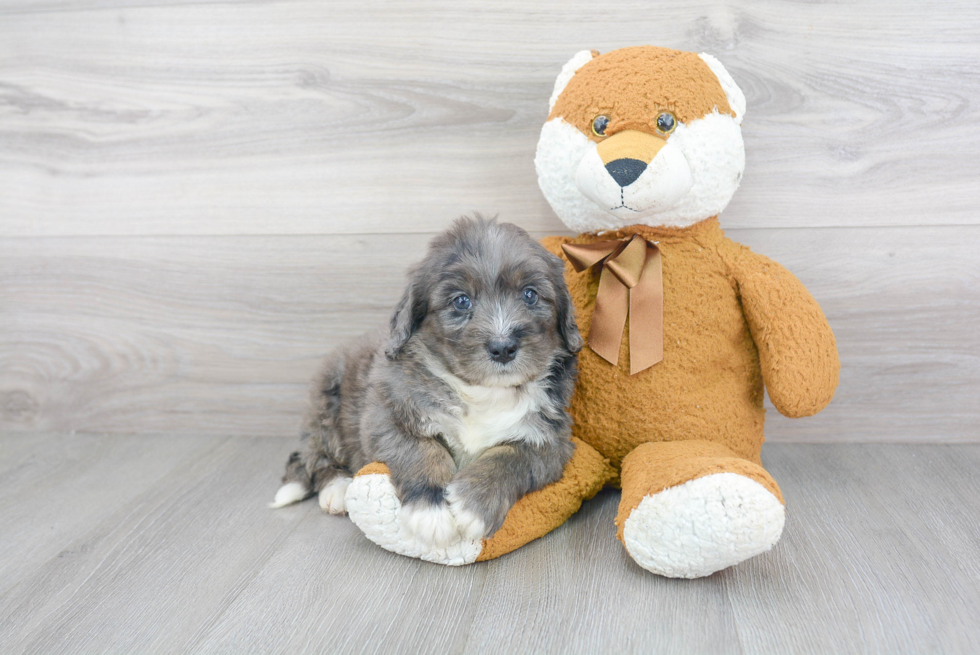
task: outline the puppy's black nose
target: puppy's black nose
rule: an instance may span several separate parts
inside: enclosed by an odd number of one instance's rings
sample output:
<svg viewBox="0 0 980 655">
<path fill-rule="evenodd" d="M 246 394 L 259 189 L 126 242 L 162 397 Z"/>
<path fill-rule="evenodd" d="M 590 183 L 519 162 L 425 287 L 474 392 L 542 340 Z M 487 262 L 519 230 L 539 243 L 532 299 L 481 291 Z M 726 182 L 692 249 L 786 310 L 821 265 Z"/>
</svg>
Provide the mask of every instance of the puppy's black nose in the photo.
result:
<svg viewBox="0 0 980 655">
<path fill-rule="evenodd" d="M 645 162 L 635 159 L 627 158 L 623 158 L 612 161 L 606 165 L 606 168 L 612 178 L 622 187 L 630 186 L 645 170 L 647 166 Z"/>
<path fill-rule="evenodd" d="M 490 340 L 487 344 L 487 349 L 492 360 L 501 363 L 507 363 L 514 359 L 519 348 L 519 343 L 516 337 L 508 337 Z"/>
</svg>

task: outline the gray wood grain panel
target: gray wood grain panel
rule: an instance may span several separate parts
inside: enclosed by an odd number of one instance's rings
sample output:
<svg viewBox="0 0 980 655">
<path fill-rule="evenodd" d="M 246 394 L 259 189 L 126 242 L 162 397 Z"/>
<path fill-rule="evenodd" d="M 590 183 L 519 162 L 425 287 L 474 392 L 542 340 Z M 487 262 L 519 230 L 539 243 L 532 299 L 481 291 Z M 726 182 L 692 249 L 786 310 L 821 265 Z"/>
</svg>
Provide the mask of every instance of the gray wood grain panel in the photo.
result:
<svg viewBox="0 0 980 655">
<path fill-rule="evenodd" d="M 0 424 L 4 429 L 239 434 L 293 438 L 305 400 L 305 387 L 323 353 L 346 338 L 384 323 L 399 294 L 406 266 L 417 257 L 430 235 L 316 237 L 0 239 Z M 980 335 L 974 328 L 980 321 L 980 227 L 957 226 L 942 228 L 730 230 L 729 235 L 778 260 L 799 276 L 823 306 L 836 333 L 843 363 L 841 385 L 831 406 L 815 418 L 789 421 L 770 411 L 769 439 L 776 441 L 975 440 L 980 436 Z"/>
<path fill-rule="evenodd" d="M 216 445 L 220 438 L 191 435 L 119 440 L 107 435 L 25 435 L 2 436 L 3 453 L 0 457 L 0 523 L 2 534 L 0 541 L 0 592 L 6 591 L 52 557 L 71 557 L 76 553 L 72 544 L 79 533 L 117 514 L 135 496 L 148 492 L 170 471 L 185 465 Z M 31 444 L 30 456 L 24 457 L 24 446 Z"/>
<path fill-rule="evenodd" d="M 743 644 L 748 652 L 963 653 L 976 649 L 975 618 L 980 610 L 980 578 L 976 563 L 980 557 L 980 503 L 977 495 L 960 494 L 964 483 L 976 488 L 974 478 L 980 447 L 948 445 L 925 448 L 905 445 L 859 445 L 839 446 L 789 445 L 766 448 L 765 462 L 780 484 L 787 500 L 788 518 L 784 537 L 772 553 L 724 573 Z M 785 620 L 787 610 L 795 614 L 791 623 Z"/>
<path fill-rule="evenodd" d="M 279 459 L 288 453 L 288 443 L 236 437 L 132 496 L 110 517 L 75 529 L 73 544 L 0 595 L 0 651 L 14 653 L 106 652 L 271 653 L 301 652 L 426 653 L 802 653 L 807 652 L 968 653 L 980 637 L 975 617 L 980 610 L 980 488 L 974 472 L 980 463 L 980 445 L 769 444 L 763 459 L 787 498 L 788 520 L 784 536 L 772 552 L 710 577 L 694 581 L 666 580 L 641 571 L 625 554 L 613 531 L 619 493 L 605 490 L 560 529 L 516 552 L 488 563 L 448 569 L 392 555 L 368 543 L 346 518 L 325 515 L 311 502 L 273 512 L 263 506 L 276 487 Z M 124 456 L 111 453 L 144 446 L 147 436 L 107 437 L 107 455 L 90 468 L 103 471 L 102 493 L 124 491 L 111 470 Z M 67 519 L 74 507 L 22 493 L 23 507 Z M 29 512 L 3 522 L 4 531 L 31 523 Z M 147 457 L 130 465 L 148 473 L 157 465 Z M 20 551 L 11 558 L 14 567 L 30 556 Z M 5 449 L 0 451 L 0 470 L 9 464 Z"/>
<path fill-rule="evenodd" d="M 287 653 L 310 652 L 363 653 L 438 653 L 461 652 L 488 575 L 487 567 L 448 568 L 402 557 L 383 551 L 366 539 L 346 517 L 330 516 L 315 509 L 303 518 L 276 554 L 197 643 L 186 645 L 189 652 L 226 653 Z M 284 602 L 270 602 L 270 597 L 279 596 Z"/>
<path fill-rule="evenodd" d="M 745 131 L 749 169 L 725 220 L 733 227 L 977 224 L 976 202 L 980 188 L 980 73 L 976 67 L 980 6 L 967 0 L 937 6 L 912 1 L 867 3 L 735 2 L 656 4 L 632 0 L 602 5 L 583 0 L 532 4 L 511 0 L 490 6 L 439 0 L 355 4 L 317 1 L 168 3 L 140 0 L 95 2 L 3 0 L 0 11 L 0 235 L 376 233 L 434 231 L 445 216 L 475 209 L 512 215 L 537 230 L 561 229 L 537 188 L 531 159 L 554 77 L 573 51 L 648 43 L 713 52 L 722 58 L 749 97 Z"/>
<path fill-rule="evenodd" d="M 275 513 L 264 506 L 272 494 L 289 446 L 281 441 L 241 438 L 226 441 L 156 481 L 151 489 L 130 490 L 108 477 L 99 488 L 123 495 L 130 501 L 97 524 L 78 531 L 62 556 L 53 557 L 26 579 L 0 597 L 0 633 L 5 652 L 44 653 L 181 651 L 181 644 L 193 640 L 227 607 L 274 553 L 298 521 L 315 506 L 311 503 Z M 117 447 L 142 448 L 148 437 L 116 437 Z M 146 459 L 142 464 L 130 464 L 137 471 L 151 471 L 153 465 Z M 102 466 L 103 475 L 111 474 L 111 461 Z"/>
<path fill-rule="evenodd" d="M 38 448 L 44 448 L 43 442 L 55 442 L 59 435 L 42 433 L 25 432 L 21 433 L 5 433 L 4 438 L 0 440 L 0 495 L 7 484 L 12 488 L 18 483 L 22 471 L 32 465 L 35 459 Z"/>
<path fill-rule="evenodd" d="M 977 496 L 956 503 L 962 485 L 971 483 L 980 452 L 976 446 L 946 447 L 847 445 L 800 446 L 774 445 L 766 448 L 765 463 L 784 486 L 790 517 L 785 536 L 773 552 L 710 578 L 692 581 L 668 580 L 647 574 L 633 564 L 614 537 L 613 523 L 619 494 L 604 491 L 563 528 L 511 555 L 487 564 L 476 610 L 461 603 L 452 611 L 435 613 L 447 622 L 446 633 L 435 641 L 415 637 L 424 621 L 382 618 L 377 623 L 397 632 L 399 641 L 345 626 L 343 645 L 363 644 L 364 652 L 391 652 L 378 644 L 397 645 L 398 652 L 426 651 L 480 653 L 624 653 L 967 652 L 977 630 L 973 617 L 979 608 Z M 260 607 L 273 605 L 295 585 L 278 583 L 287 563 L 281 560 L 258 578 L 237 600 L 251 610 L 243 616 L 234 607 L 225 614 L 214 634 L 201 645 L 206 652 L 269 652 L 268 629 L 279 635 L 278 620 L 263 619 Z M 382 574 L 375 603 L 404 593 L 417 594 L 441 568 L 427 567 L 409 581 Z M 293 650 L 287 645 L 324 643 L 317 621 L 289 623 L 290 642 L 275 645 L 275 652 Z M 473 616 L 462 650 L 445 647 L 457 641 L 459 615 Z M 343 598 L 353 586 L 346 574 L 333 587 Z M 917 512 L 917 506 L 949 503 L 951 511 Z M 352 612 L 344 602 L 336 602 L 341 618 Z M 452 575 L 469 581 L 469 571 L 459 570 Z M 357 599 L 357 615 L 369 613 Z M 251 639 L 263 639 L 259 648 L 250 648 Z"/>
<path fill-rule="evenodd" d="M 635 564 L 615 536 L 614 518 L 618 510 L 619 493 L 608 489 L 591 501 L 561 529 L 509 556 L 488 563 L 488 576 L 464 652 L 481 653 L 720 653 L 742 653 L 736 621 L 723 584 L 716 578 L 682 581 L 652 576 Z M 501 626 L 520 626 L 520 629 L 502 630 Z"/>
</svg>

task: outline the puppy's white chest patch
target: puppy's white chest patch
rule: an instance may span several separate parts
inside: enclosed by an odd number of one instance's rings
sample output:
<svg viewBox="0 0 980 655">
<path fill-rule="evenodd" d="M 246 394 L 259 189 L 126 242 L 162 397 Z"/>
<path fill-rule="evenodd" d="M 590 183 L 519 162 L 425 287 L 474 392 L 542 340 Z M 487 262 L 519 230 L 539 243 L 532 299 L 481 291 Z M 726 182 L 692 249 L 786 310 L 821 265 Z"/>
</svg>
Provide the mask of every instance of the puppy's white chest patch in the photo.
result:
<svg viewBox="0 0 980 655">
<path fill-rule="evenodd" d="M 528 413 L 538 409 L 532 395 L 522 388 L 516 387 L 497 388 L 465 386 L 457 389 L 464 404 L 464 411 L 458 436 L 461 445 L 468 454 L 475 455 L 495 445 L 518 437 L 518 428 Z"/>
</svg>

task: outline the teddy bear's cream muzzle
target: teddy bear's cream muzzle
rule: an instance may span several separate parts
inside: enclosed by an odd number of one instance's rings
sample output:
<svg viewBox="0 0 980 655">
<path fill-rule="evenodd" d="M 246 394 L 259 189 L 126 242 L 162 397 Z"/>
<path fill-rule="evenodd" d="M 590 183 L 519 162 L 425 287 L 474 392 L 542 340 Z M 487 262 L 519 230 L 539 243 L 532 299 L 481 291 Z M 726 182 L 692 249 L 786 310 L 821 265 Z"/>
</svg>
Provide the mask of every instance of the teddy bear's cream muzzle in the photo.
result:
<svg viewBox="0 0 980 655">
<path fill-rule="evenodd" d="M 620 218 L 636 218 L 638 223 L 642 218 L 669 208 L 691 189 L 693 182 L 690 166 L 680 150 L 660 137 L 634 130 L 627 130 L 608 137 L 585 154 L 576 170 L 575 184 L 581 193 L 602 208 Z"/>
</svg>

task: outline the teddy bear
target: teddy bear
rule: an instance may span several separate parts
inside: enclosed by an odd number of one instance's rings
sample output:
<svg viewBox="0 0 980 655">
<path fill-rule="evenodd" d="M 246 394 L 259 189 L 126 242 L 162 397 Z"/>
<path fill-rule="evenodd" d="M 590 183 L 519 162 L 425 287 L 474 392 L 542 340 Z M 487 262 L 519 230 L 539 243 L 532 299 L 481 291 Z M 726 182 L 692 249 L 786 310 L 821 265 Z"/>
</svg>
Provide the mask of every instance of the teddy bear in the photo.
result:
<svg viewBox="0 0 980 655">
<path fill-rule="evenodd" d="M 622 489 L 615 533 L 637 565 L 662 576 L 688 578 L 707 576 L 771 549 L 782 534 L 786 510 L 779 486 L 761 464 L 764 387 L 777 410 L 791 418 L 813 415 L 830 403 L 837 385 L 840 365 L 833 333 L 820 307 L 799 281 L 781 265 L 725 237 L 718 218 L 740 184 L 745 161 L 741 128 L 746 102 L 743 94 L 723 65 L 713 56 L 640 45 L 607 52 L 581 51 L 558 74 L 534 159 L 540 188 L 558 217 L 577 237 L 545 237 L 543 245 L 566 262 L 565 276 L 588 346 L 579 355 L 579 377 L 570 408 L 576 450 L 561 480 L 524 497 L 511 510 L 501 528 L 488 540 L 465 540 L 437 550 L 412 541 L 398 526 L 398 501 L 383 464 L 373 463 L 358 473 L 346 494 L 350 517 L 372 541 L 394 552 L 452 566 L 486 560 L 508 553 L 558 527 L 605 485 Z"/>
</svg>

